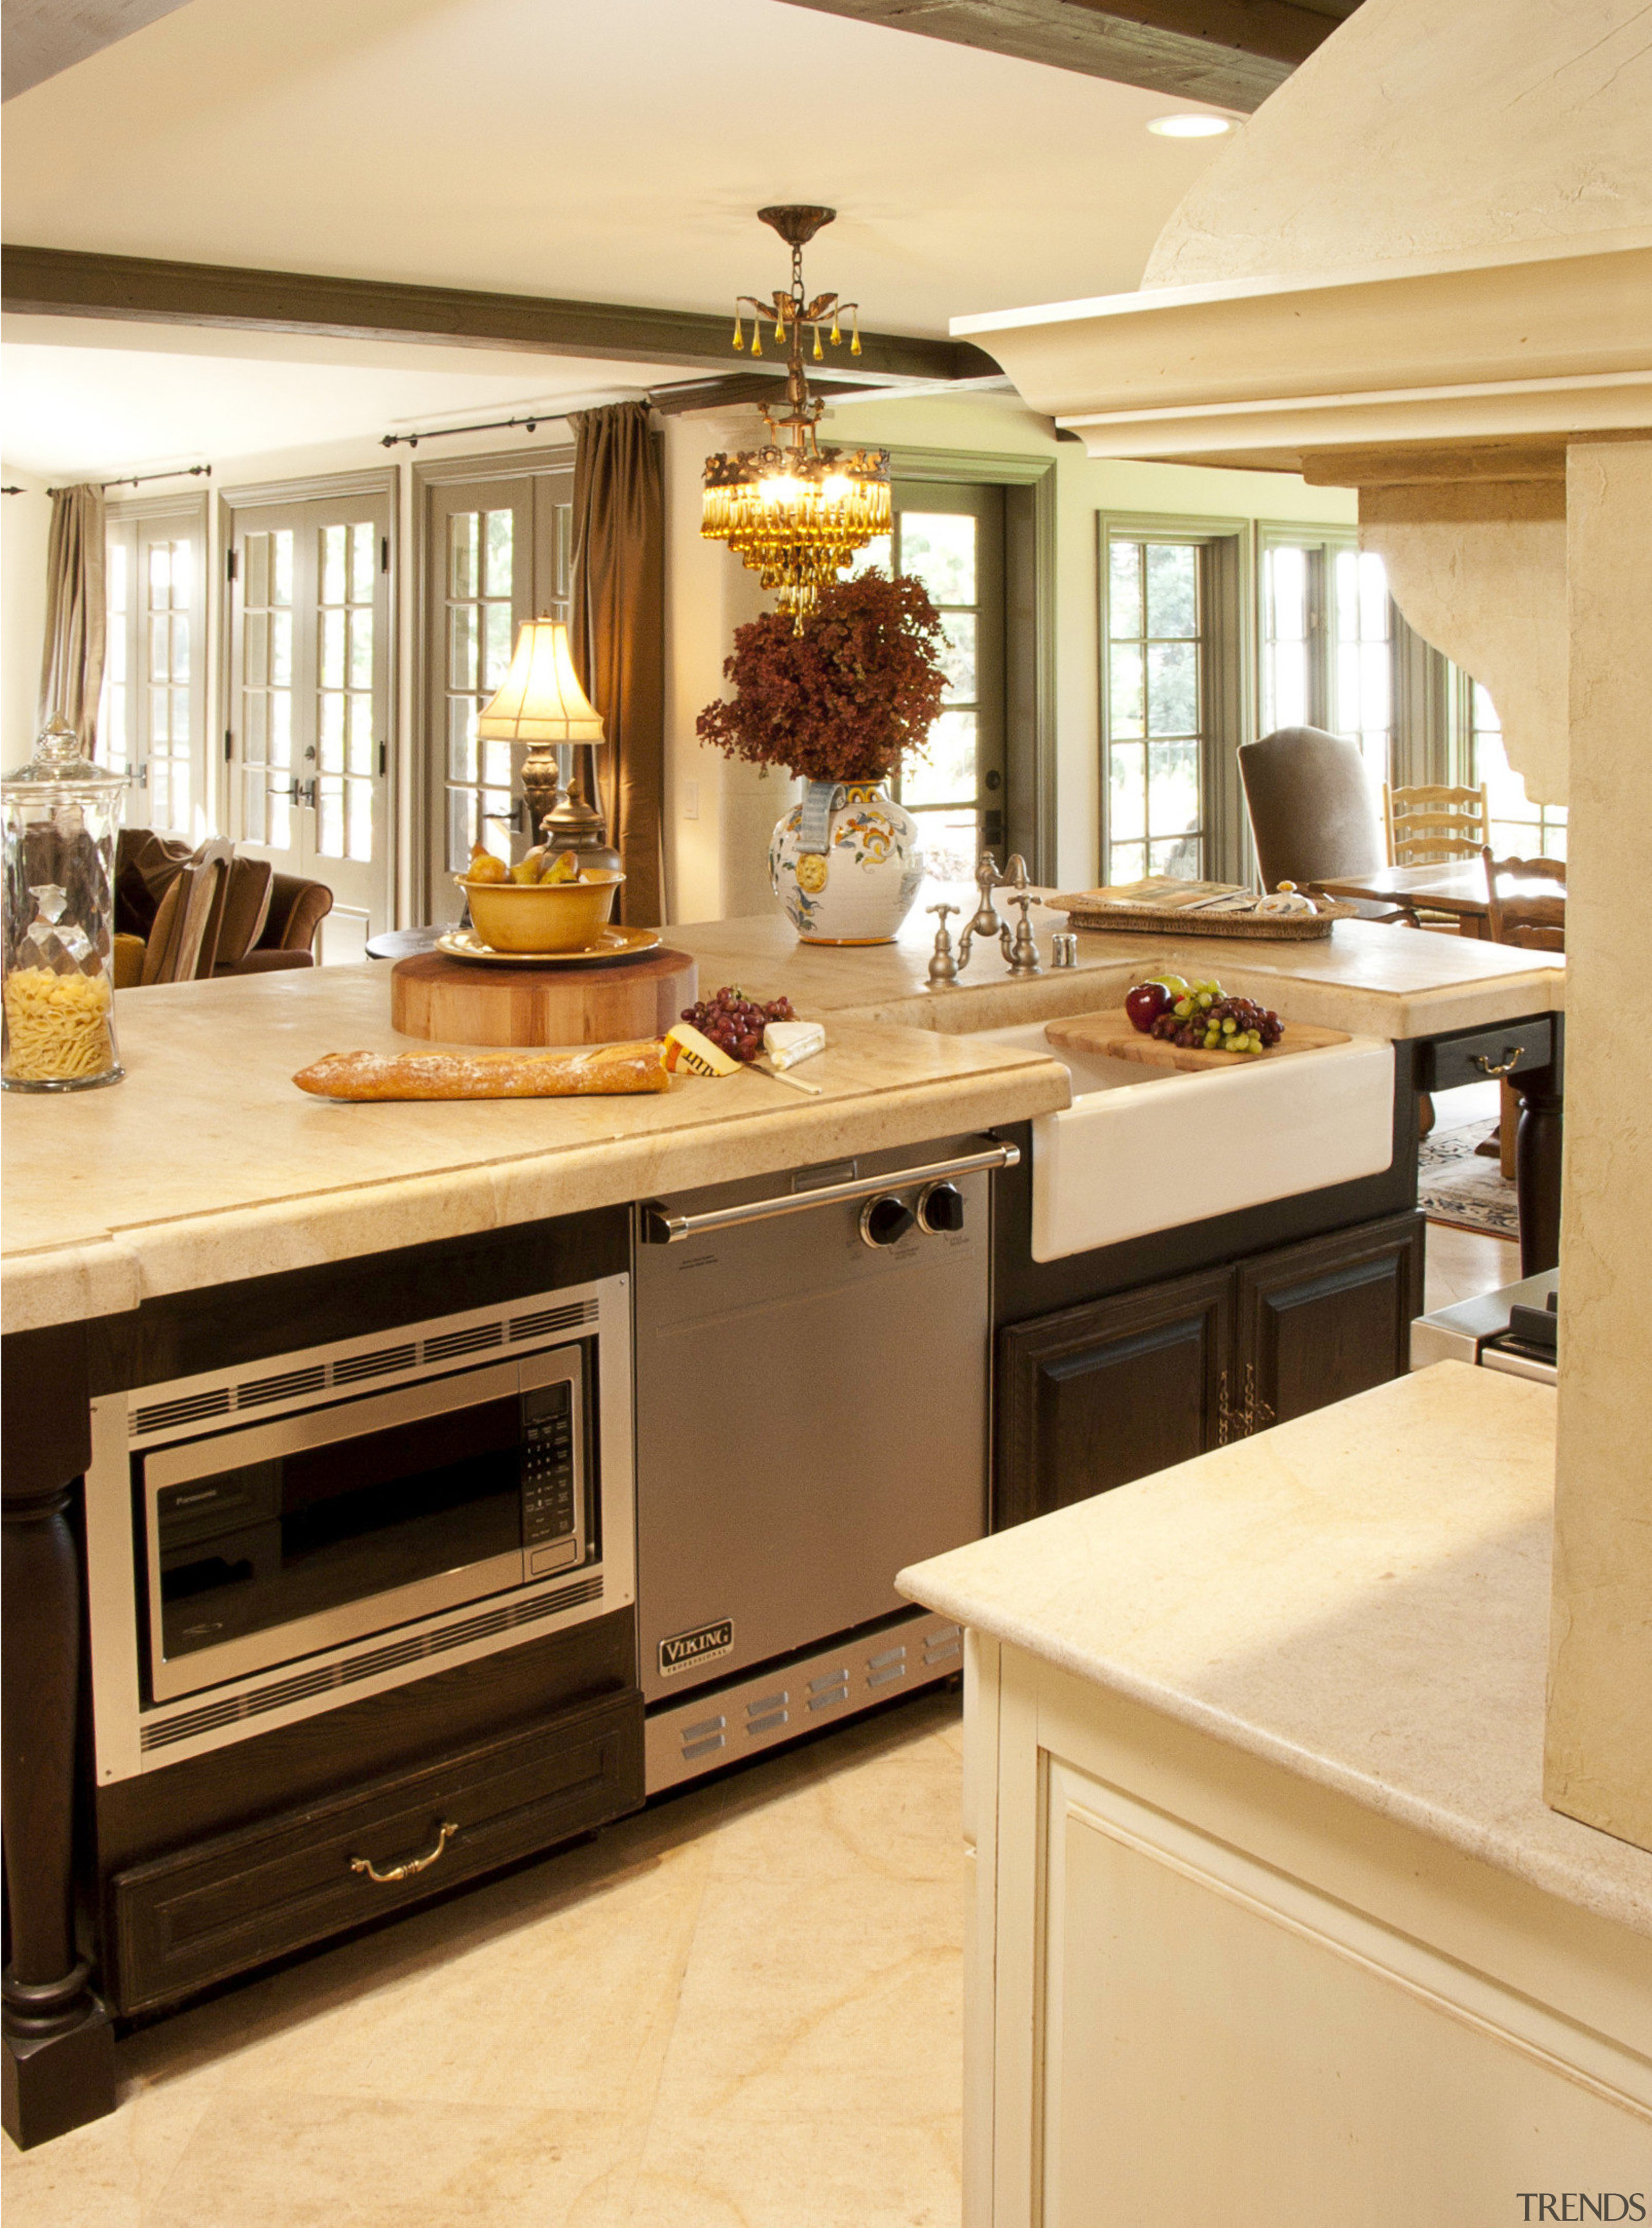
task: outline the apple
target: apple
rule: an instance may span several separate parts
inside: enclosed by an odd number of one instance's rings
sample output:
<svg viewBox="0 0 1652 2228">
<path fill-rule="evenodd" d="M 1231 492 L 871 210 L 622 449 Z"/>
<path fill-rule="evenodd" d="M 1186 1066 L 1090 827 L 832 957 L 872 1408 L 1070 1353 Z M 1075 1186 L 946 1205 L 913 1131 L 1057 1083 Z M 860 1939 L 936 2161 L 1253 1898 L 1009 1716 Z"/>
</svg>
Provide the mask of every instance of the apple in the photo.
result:
<svg viewBox="0 0 1652 2228">
<path fill-rule="evenodd" d="M 1149 1033 L 1155 1020 L 1172 1004 L 1172 994 L 1162 982 L 1147 981 L 1131 988 L 1125 995 L 1124 1008 L 1133 1028 L 1139 1033 Z"/>
</svg>

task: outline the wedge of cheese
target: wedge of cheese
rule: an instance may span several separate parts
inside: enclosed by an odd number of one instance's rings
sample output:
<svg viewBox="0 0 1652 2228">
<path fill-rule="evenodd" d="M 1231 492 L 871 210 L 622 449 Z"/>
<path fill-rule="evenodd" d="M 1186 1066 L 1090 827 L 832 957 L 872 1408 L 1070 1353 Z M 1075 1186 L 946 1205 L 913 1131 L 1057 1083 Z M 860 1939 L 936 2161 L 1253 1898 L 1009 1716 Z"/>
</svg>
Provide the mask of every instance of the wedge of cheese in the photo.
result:
<svg viewBox="0 0 1652 2228">
<path fill-rule="evenodd" d="M 719 1048 L 689 1023 L 679 1021 L 668 1031 L 663 1040 L 664 1064 L 668 1071 L 684 1072 L 703 1077 L 723 1077 L 735 1072 L 740 1064 Z"/>
</svg>

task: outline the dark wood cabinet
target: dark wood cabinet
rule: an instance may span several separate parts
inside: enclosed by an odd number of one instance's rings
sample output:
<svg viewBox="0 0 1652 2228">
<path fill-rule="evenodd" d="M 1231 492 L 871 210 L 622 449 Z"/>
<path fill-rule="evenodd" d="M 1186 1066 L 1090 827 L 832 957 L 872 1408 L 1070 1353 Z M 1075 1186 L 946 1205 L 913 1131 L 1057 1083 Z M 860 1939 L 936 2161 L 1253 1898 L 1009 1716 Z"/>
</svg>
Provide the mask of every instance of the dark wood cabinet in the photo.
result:
<svg viewBox="0 0 1652 2228">
<path fill-rule="evenodd" d="M 1240 1374 L 1233 1392 L 1239 1403 L 1250 1392 L 1257 1421 L 1282 1423 L 1389 1380 L 1407 1367 L 1410 1323 L 1423 1306 L 1424 1225 L 1420 1216 L 1406 1215 L 1301 1243 L 1240 1264 L 1236 1272 L 1238 1359 Z"/>
<path fill-rule="evenodd" d="M 414 1771 L 388 1776 L 347 1795 L 289 1810 L 116 1874 L 110 1892 L 113 1989 L 122 2011 L 147 2010 L 596 1827 L 642 1800 L 642 1700 L 635 1689 L 528 1729 L 448 1755 Z"/>
<path fill-rule="evenodd" d="M 1117 1294 L 1006 1329 L 999 1345 L 1000 1457 L 995 1498 L 996 1526 L 1014 1524 L 1197 1455 L 1218 1443 L 1224 1376 L 1233 1341 L 1233 1271 L 1217 1269 Z"/>
<path fill-rule="evenodd" d="M 1001 1529 L 1193 1457 L 1233 1437 L 1336 1401 L 1401 1373 L 1406 1366 L 1410 1322 L 1422 1306 L 1424 1221 L 1412 1211 L 1249 1257 L 1236 1264 L 1132 1288 L 1002 1329 L 997 1346 L 994 1525 Z"/>
</svg>

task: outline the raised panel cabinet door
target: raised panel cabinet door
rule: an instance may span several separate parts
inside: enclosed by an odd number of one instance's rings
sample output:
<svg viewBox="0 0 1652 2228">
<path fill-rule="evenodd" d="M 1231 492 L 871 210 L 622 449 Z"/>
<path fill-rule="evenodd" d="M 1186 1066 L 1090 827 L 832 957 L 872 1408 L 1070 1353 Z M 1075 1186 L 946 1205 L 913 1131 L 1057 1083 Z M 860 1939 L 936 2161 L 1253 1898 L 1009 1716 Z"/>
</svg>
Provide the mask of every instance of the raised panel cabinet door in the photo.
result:
<svg viewBox="0 0 1652 2228">
<path fill-rule="evenodd" d="M 1238 1266 L 1238 1367 L 1234 1405 L 1249 1407 L 1251 1429 L 1287 1421 L 1403 1374 L 1408 1365 L 1409 1325 L 1422 1306 L 1425 1225 L 1421 1215 L 1410 1211 L 1253 1258 Z"/>
<path fill-rule="evenodd" d="M 1000 1335 L 998 1360 L 999 1440 L 994 1499 L 995 1528 L 1003 1528 L 1190 1458 L 1218 1444 L 1233 1321 L 1233 1272 L 1225 1267 L 1127 1291 L 1007 1328 Z"/>
</svg>

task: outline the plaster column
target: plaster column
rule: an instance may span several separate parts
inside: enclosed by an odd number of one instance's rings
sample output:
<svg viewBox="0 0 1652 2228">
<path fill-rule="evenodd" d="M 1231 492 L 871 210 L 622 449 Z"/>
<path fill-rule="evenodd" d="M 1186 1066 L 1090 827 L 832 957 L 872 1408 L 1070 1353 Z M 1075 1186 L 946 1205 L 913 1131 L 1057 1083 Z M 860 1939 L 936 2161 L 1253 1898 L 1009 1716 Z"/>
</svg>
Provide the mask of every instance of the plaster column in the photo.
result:
<svg viewBox="0 0 1652 2228">
<path fill-rule="evenodd" d="M 1637 1012 L 1652 973 L 1652 911 L 1646 891 L 1652 796 L 1652 442 L 1574 445 L 1568 452 L 1567 522 L 1571 649 L 1566 1142 L 1556 1522 L 1545 1796 L 1554 1808 L 1643 1847 L 1652 1848 L 1652 1053 Z"/>
</svg>

